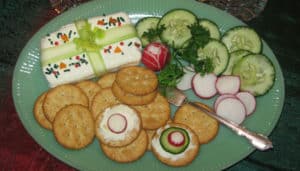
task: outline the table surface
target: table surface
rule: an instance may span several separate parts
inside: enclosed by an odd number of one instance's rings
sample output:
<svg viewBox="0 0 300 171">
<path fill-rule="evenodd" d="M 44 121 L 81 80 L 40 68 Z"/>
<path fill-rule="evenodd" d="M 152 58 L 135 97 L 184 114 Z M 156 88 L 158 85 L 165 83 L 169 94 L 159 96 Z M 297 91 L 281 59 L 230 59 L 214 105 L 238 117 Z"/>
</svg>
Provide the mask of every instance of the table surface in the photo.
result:
<svg viewBox="0 0 300 171">
<path fill-rule="evenodd" d="M 51 8 L 48 0 L 2 0 L 0 3 L 0 62 L 0 143 L 0 166 L 1 170 L 22 170 L 25 168 L 28 170 L 75 170 L 52 156 L 38 145 L 25 130 L 19 119 L 14 106 L 12 96 L 12 73 L 20 52 L 32 35 L 42 26 L 57 15 Z M 246 23 L 255 29 L 269 45 L 275 54 L 281 66 L 285 80 L 286 97 L 282 113 L 278 123 L 270 137 L 274 145 L 274 149 L 264 152 L 256 151 L 240 162 L 227 169 L 231 171 L 238 170 L 300 170 L 300 85 L 300 73 L 298 67 L 300 67 L 300 27 L 300 14 L 298 10 L 300 9 L 300 1 L 290 0 L 283 1 L 269 0 L 265 9 L 259 16 Z"/>
</svg>

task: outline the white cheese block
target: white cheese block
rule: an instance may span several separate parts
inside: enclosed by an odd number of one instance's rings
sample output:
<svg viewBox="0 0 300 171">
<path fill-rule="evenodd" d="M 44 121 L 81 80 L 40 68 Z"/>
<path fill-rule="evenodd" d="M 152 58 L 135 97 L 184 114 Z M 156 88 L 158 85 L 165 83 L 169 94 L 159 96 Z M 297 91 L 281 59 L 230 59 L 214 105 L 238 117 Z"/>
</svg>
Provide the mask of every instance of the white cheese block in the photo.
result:
<svg viewBox="0 0 300 171">
<path fill-rule="evenodd" d="M 43 70 L 50 74 L 45 74 L 47 80 L 48 80 L 50 87 L 54 87 L 63 83 L 68 83 L 75 82 L 79 80 L 86 79 L 94 77 L 94 73 L 93 69 L 90 64 L 91 62 L 88 57 L 86 52 L 79 54 L 66 59 L 60 60 L 61 61 L 54 62 L 43 67 Z"/>
<path fill-rule="evenodd" d="M 126 40 L 108 45 L 101 49 L 100 52 L 103 58 L 104 62 L 105 65 L 108 71 L 114 71 L 122 67 L 133 65 L 138 65 L 141 59 L 141 43 L 139 39 L 137 38 L 132 38 Z"/>
<path fill-rule="evenodd" d="M 51 88 L 61 84 L 71 83 L 86 79 L 89 79 L 103 74 L 103 73 L 117 70 L 122 67 L 139 64 L 141 59 L 141 42 L 137 36 L 136 31 L 127 14 L 122 12 L 111 14 L 112 15 L 94 17 L 86 20 L 81 20 L 74 23 L 63 26 L 57 31 L 46 35 L 41 41 L 41 61 L 43 72 Z"/>
<path fill-rule="evenodd" d="M 61 27 L 58 31 L 48 34 L 41 40 L 41 49 L 47 49 L 45 48 L 55 47 L 64 44 L 68 42 L 71 42 L 75 39 L 73 38 L 78 38 L 79 36 L 77 29 L 74 23 L 73 23 Z"/>
<path fill-rule="evenodd" d="M 93 29 L 96 27 L 101 29 L 106 30 L 113 28 L 122 26 L 127 24 L 131 24 L 131 21 L 129 17 L 126 13 L 122 12 L 118 12 L 110 15 L 104 16 L 98 16 L 90 18 L 86 21 L 91 24 L 91 29 Z"/>
</svg>

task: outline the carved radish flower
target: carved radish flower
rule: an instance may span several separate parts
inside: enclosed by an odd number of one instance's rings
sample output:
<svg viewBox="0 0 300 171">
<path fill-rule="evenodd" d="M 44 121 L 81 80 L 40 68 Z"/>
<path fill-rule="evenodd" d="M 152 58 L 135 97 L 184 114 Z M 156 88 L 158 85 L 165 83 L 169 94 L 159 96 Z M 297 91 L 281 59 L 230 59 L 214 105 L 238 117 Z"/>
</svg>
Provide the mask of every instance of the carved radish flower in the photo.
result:
<svg viewBox="0 0 300 171">
<path fill-rule="evenodd" d="M 157 42 L 154 42 L 149 44 L 144 48 L 143 52 L 142 59 L 143 64 L 148 68 L 154 71 L 158 71 L 163 69 L 166 64 L 169 60 L 170 58 L 170 54 L 169 50 L 167 46 L 161 43 Z"/>
</svg>

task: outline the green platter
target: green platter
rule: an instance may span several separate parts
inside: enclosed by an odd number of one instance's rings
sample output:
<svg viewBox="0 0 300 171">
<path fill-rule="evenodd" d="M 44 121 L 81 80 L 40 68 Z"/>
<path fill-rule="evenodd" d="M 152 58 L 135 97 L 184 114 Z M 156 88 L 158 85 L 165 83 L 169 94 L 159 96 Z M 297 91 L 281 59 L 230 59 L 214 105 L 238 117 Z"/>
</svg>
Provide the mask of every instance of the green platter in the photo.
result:
<svg viewBox="0 0 300 171">
<path fill-rule="evenodd" d="M 56 142 L 52 132 L 42 128 L 38 124 L 35 120 L 32 112 L 35 99 L 41 94 L 49 88 L 42 72 L 40 65 L 40 57 L 39 46 L 41 38 L 49 32 L 53 32 L 60 27 L 81 18 L 85 18 L 122 11 L 127 12 L 134 23 L 140 18 L 148 16 L 161 16 L 170 9 L 179 8 L 189 9 L 200 17 L 211 19 L 220 27 L 223 32 L 234 26 L 245 24 L 227 13 L 210 6 L 191 0 L 101 0 L 97 1 L 93 1 L 72 9 L 55 18 L 39 30 L 28 42 L 21 53 L 15 67 L 13 78 L 13 95 L 14 103 L 20 119 L 28 132 L 33 138 L 38 143 L 46 150 L 54 156 L 69 165 L 81 170 L 120 170 L 124 171 L 129 170 L 176 170 L 180 169 L 189 170 L 220 170 L 228 167 L 236 163 L 244 158 L 256 149 L 249 145 L 247 141 L 241 137 L 237 136 L 222 125 L 217 136 L 210 144 L 202 145 L 199 153 L 196 159 L 189 165 L 182 168 L 175 168 L 167 166 L 157 160 L 151 152 L 146 152 L 142 158 L 135 162 L 126 164 L 122 164 L 112 161 L 105 156 L 101 150 L 96 139 L 93 143 L 86 148 L 78 151 L 69 150 L 64 148 Z M 254 131 L 269 135 L 275 126 L 280 116 L 284 101 L 284 80 L 280 66 L 275 56 L 272 51 L 264 41 L 263 43 L 263 53 L 267 55 L 274 64 L 276 72 L 276 78 L 275 83 L 271 90 L 265 95 L 257 98 L 257 107 L 255 113 L 246 119 L 243 125 Z M 190 99 L 204 102 L 211 106 L 215 98 L 208 100 L 202 100 L 196 97 L 190 90 L 186 92 Z M 172 107 L 172 113 L 176 109 Z"/>
</svg>

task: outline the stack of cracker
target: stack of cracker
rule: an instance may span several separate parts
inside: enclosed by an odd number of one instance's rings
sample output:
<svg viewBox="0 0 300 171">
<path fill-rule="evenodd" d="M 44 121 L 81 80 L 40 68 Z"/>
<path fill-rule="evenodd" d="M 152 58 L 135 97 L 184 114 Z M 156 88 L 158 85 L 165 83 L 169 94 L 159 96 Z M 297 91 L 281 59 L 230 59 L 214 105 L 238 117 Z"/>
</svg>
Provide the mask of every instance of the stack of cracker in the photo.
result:
<svg viewBox="0 0 300 171">
<path fill-rule="evenodd" d="M 152 71 L 142 67 L 134 66 L 121 69 L 117 72 L 107 74 L 101 77 L 97 82 L 103 89 L 95 95 L 91 106 L 91 110 L 96 121 L 96 134 L 99 140 L 101 148 L 106 156 L 115 161 L 122 162 L 129 162 L 134 161 L 141 157 L 147 149 L 151 150 L 151 139 L 157 129 L 162 126 L 165 125 L 170 118 L 170 106 L 166 98 L 159 94 L 157 90 L 158 82 L 156 74 Z M 125 106 L 136 113 L 139 117 L 141 122 L 141 126 L 139 131 L 139 135 L 135 134 L 137 130 L 130 133 L 128 137 L 130 137 L 116 143 L 112 143 L 111 141 L 106 141 L 103 137 L 106 135 L 101 134 L 101 120 L 103 119 L 103 115 L 113 108 L 120 107 L 120 105 L 125 105 L 121 108 Z M 139 125 L 139 121 L 136 121 L 135 125 Z M 131 142 L 127 141 L 131 138 Z"/>
<path fill-rule="evenodd" d="M 89 104 L 89 99 L 83 90 L 78 87 L 74 85 L 68 84 L 64 84 L 56 87 L 45 92 L 36 100 L 34 108 L 34 115 L 39 124 L 46 129 L 53 130 L 56 140 L 62 145 L 67 148 L 72 149 L 80 149 L 85 147 L 93 141 L 95 133 L 94 118 L 93 120 L 92 114 L 88 108 Z"/>
<path fill-rule="evenodd" d="M 152 151 L 159 160 L 168 165 L 175 166 L 181 166 L 189 164 L 196 156 L 199 150 L 193 150 L 193 155 L 178 154 L 179 158 L 172 154 L 163 157 L 155 145 L 153 147 L 153 142 L 159 138 L 162 130 L 170 126 L 181 127 L 192 132 L 192 139 L 191 143 L 198 149 L 200 145 L 210 142 L 217 134 L 218 130 L 218 122 L 208 116 L 204 113 L 186 104 L 178 108 L 174 117 L 174 122 L 170 119 L 171 111 L 170 106 L 166 98 L 157 91 L 158 83 L 156 74 L 152 71 L 142 67 L 132 66 L 121 69 L 116 72 L 108 73 L 102 76 L 96 82 L 88 80 L 72 84 L 68 84 L 60 85 L 45 92 L 36 100 L 34 108 L 34 115 L 38 123 L 43 127 L 47 129 L 52 130 L 58 143 L 69 149 L 81 149 L 87 147 L 96 137 L 104 154 L 112 160 L 124 163 L 135 161 L 142 157 L 147 150 Z M 112 131 L 109 127 L 109 122 L 113 120 L 112 124 L 116 130 Z M 126 124 L 120 122 L 120 116 L 126 120 Z M 113 116 L 118 119 L 109 119 Z M 193 140 L 196 136 L 197 141 Z M 199 102 L 198 105 L 204 105 Z"/>
</svg>

